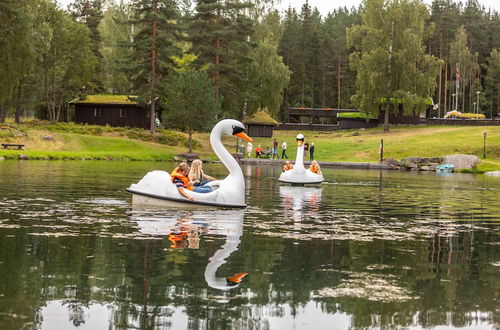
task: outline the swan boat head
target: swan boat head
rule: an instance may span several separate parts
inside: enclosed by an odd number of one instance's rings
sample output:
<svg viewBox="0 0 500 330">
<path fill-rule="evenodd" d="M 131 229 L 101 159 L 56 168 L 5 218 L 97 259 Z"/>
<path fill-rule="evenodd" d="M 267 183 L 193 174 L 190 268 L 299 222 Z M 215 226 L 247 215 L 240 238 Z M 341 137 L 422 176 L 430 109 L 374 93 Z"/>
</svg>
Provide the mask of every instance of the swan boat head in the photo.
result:
<svg viewBox="0 0 500 330">
<path fill-rule="evenodd" d="M 320 183 L 325 180 L 322 175 L 315 174 L 310 171 L 305 169 L 303 161 L 304 153 L 304 142 L 305 138 L 303 134 L 299 133 L 296 138 L 297 150 L 296 160 L 293 169 L 284 172 L 279 176 L 279 181 L 287 183 L 298 184 L 307 184 Z"/>
<path fill-rule="evenodd" d="M 178 206 L 182 205 L 190 207 L 196 206 L 229 207 L 245 207 L 245 184 L 243 174 L 238 163 L 222 144 L 222 136 L 226 135 L 235 136 L 250 141 L 254 141 L 244 133 L 245 127 L 241 122 L 231 119 L 224 119 L 216 124 L 213 128 L 210 135 L 210 142 L 213 150 L 217 156 L 228 170 L 230 174 L 224 179 L 211 182 L 207 185 L 211 186 L 213 191 L 208 193 L 200 193 L 186 190 L 187 194 L 194 198 L 194 203 L 180 195 L 176 187 L 171 181 L 170 174 L 164 171 L 153 171 L 148 173 L 136 184 L 132 184 L 127 190 L 133 193 L 133 203 L 137 203 L 162 206 Z"/>
</svg>

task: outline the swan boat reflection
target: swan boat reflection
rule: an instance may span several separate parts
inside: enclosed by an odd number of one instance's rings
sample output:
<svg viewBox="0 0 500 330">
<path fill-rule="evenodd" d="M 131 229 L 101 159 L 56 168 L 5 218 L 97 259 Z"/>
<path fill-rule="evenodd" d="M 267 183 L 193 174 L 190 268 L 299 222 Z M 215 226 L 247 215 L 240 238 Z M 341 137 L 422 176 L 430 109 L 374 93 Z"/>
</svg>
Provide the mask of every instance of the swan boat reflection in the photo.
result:
<svg viewBox="0 0 500 330">
<path fill-rule="evenodd" d="M 199 234 L 222 236 L 225 238 L 225 243 L 210 258 L 205 268 L 204 277 L 207 284 L 214 289 L 225 290 L 229 290 L 238 287 L 242 280 L 248 273 L 243 272 L 234 274 L 229 276 L 218 277 L 217 272 L 220 267 L 227 262 L 226 259 L 234 252 L 238 250 L 240 239 L 243 234 L 243 221 L 244 215 L 243 210 L 220 210 L 211 212 L 194 211 L 186 212 L 180 216 L 177 212 L 171 216 L 165 215 L 152 215 L 148 214 L 142 215 L 138 213 L 132 216 L 132 221 L 136 222 L 141 233 L 153 236 L 167 236 L 172 243 L 171 247 L 178 248 L 186 247 L 195 248 L 199 248 Z"/>
</svg>

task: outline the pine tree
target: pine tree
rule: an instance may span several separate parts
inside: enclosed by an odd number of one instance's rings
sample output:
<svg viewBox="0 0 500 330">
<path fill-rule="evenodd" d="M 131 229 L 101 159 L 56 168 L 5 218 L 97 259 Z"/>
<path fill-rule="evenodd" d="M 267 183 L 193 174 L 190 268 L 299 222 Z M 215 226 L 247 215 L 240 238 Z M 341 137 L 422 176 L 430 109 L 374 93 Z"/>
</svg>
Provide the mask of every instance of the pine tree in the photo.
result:
<svg viewBox="0 0 500 330">
<path fill-rule="evenodd" d="M 480 109 L 484 110 L 481 112 L 485 113 L 491 117 L 497 116 L 500 111 L 500 53 L 497 49 L 493 49 L 487 59 L 487 63 L 483 66 L 486 72 L 485 81 L 485 97 L 483 98 L 486 102 L 481 103 L 485 105 Z"/>
<path fill-rule="evenodd" d="M 100 31 L 99 30 L 99 25 L 103 17 L 103 8 L 104 0 L 73 0 L 75 1 L 69 6 L 73 16 L 76 21 L 84 23 L 91 32 L 92 50 L 97 61 L 97 71 L 91 86 L 87 86 L 88 89 L 94 89 L 98 92 L 102 92 L 104 90 L 103 77 L 103 56 L 101 52 L 101 44 L 102 40 Z"/>
<path fill-rule="evenodd" d="M 192 136 L 193 132 L 207 130 L 213 126 L 217 114 L 220 110 L 220 104 L 215 97 L 215 88 L 206 71 L 202 69 L 197 69 L 191 64 L 197 57 L 190 54 L 185 54 L 182 58 L 174 57 L 177 67 L 166 85 L 166 92 L 164 102 L 169 110 L 164 113 L 168 127 L 177 128 L 187 132 L 189 136 L 189 153 L 193 151 Z"/>
<path fill-rule="evenodd" d="M 192 18 L 189 30 L 190 40 L 193 46 L 192 50 L 198 57 L 197 63 L 199 67 L 209 65 L 209 74 L 214 82 L 217 100 L 222 102 L 222 111 L 227 115 L 241 117 L 242 113 L 238 110 L 243 108 L 245 89 L 247 83 L 244 79 L 249 68 L 250 59 L 248 55 L 252 47 L 249 40 L 252 32 L 252 22 L 246 15 L 246 11 L 251 7 L 248 3 L 237 1 L 207 0 L 196 0 L 196 11 Z"/>
<path fill-rule="evenodd" d="M 133 88 L 132 92 L 136 94 L 136 99 L 140 104 L 149 106 L 150 130 L 154 133 L 156 109 L 156 101 L 164 91 L 164 86 L 167 82 L 168 76 L 171 71 L 172 63 L 171 57 L 179 53 L 178 43 L 180 39 L 179 34 L 179 27 L 177 22 L 178 12 L 175 0 L 135 0 L 131 3 L 133 14 L 132 24 L 135 32 L 130 46 L 132 50 L 130 59 L 124 70 L 132 80 Z"/>
</svg>

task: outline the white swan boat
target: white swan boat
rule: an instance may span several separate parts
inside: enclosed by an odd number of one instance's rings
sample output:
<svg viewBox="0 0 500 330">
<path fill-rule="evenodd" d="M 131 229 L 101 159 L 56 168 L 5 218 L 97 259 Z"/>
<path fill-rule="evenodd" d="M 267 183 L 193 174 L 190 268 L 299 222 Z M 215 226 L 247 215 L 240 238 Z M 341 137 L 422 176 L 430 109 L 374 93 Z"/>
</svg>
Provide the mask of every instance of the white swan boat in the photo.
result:
<svg viewBox="0 0 500 330">
<path fill-rule="evenodd" d="M 295 184 L 317 184 L 323 182 L 324 178 L 322 174 L 316 174 L 304 168 L 303 160 L 304 152 L 304 134 L 298 134 L 296 138 L 297 144 L 297 152 L 295 164 L 293 169 L 284 172 L 280 175 L 279 180 L 281 182 Z"/>
<path fill-rule="evenodd" d="M 133 194 L 132 203 L 138 205 L 167 207 L 172 206 L 178 207 L 179 206 L 192 208 L 203 207 L 218 207 L 241 208 L 246 207 L 245 198 L 245 181 L 240 166 L 223 145 L 221 139 L 223 135 L 233 135 L 249 141 L 254 141 L 244 133 L 245 126 L 240 122 L 232 119 L 225 119 L 216 124 L 211 132 L 210 139 L 211 146 L 215 153 L 229 171 L 228 175 L 225 179 L 213 181 L 207 184 L 214 190 L 209 193 L 198 193 L 185 189 L 185 192 L 195 200 L 193 202 L 180 195 L 176 186 L 172 183 L 170 173 L 158 170 L 147 173 L 137 184 L 133 184 L 126 190 Z"/>
<path fill-rule="evenodd" d="M 212 211 L 191 211 L 183 216 L 179 216 L 178 212 L 170 214 L 152 215 L 148 214 L 142 215 L 139 212 L 132 216 L 132 220 L 137 223 L 140 232 L 147 235 L 164 237 L 177 235 L 188 241 L 194 242 L 193 235 L 199 240 L 199 235 L 212 235 L 225 237 L 225 242 L 208 260 L 204 273 L 204 277 L 208 286 L 215 289 L 226 291 L 238 287 L 242 280 L 248 273 L 238 273 L 227 276 L 217 276 L 220 267 L 227 262 L 227 258 L 238 249 L 240 238 L 243 234 L 243 223 L 244 215 L 243 210 L 216 210 Z M 188 248 L 194 248 L 190 244 Z"/>
</svg>

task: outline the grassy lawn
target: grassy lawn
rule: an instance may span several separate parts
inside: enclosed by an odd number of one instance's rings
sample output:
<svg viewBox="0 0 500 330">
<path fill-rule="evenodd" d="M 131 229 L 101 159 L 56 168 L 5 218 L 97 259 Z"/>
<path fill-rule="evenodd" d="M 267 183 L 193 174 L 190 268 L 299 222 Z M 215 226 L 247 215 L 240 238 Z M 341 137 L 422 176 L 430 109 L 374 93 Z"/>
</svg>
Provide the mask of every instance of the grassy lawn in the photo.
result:
<svg viewBox="0 0 500 330">
<path fill-rule="evenodd" d="M 486 146 L 487 158 L 481 161 L 480 170 L 500 170 L 500 127 L 481 127 L 419 126 L 417 127 L 394 127 L 387 134 L 380 128 L 331 132 L 302 132 L 309 143 L 315 142 L 315 158 L 324 161 L 377 162 L 379 158 L 380 139 L 384 139 L 384 157 L 398 159 L 414 156 L 429 157 L 456 154 L 467 154 L 478 155 L 482 160 L 483 150 L 483 133 L 487 132 Z M 41 126 L 19 127 L 24 134 L 12 135 L 0 130 L 0 143 L 21 143 L 26 145 L 23 151 L 0 149 L 0 157 L 9 158 L 18 158 L 19 153 L 34 159 L 115 159 L 140 160 L 172 160 L 175 155 L 187 151 L 185 144 L 186 134 L 174 133 L 182 138 L 174 144 L 143 141 L 148 138 L 145 133 L 130 135 L 124 128 L 118 133 L 116 129 L 104 128 L 95 136 L 91 130 L 85 134 L 78 134 L 70 131 L 74 125 L 65 126 L 58 131 Z M 265 150 L 266 146 L 272 147 L 273 138 L 278 139 L 281 155 L 281 145 L 283 140 L 287 141 L 289 158 L 295 158 L 296 150 L 295 137 L 298 132 L 290 131 L 275 131 L 272 138 L 254 138 L 254 149 L 260 144 Z M 197 142 L 196 152 L 200 153 L 202 158 L 216 158 L 211 150 L 208 133 L 197 133 L 193 135 Z M 223 142 L 232 153 L 235 149 L 236 137 L 224 137 Z M 46 136 L 52 136 L 54 140 L 45 140 Z M 77 131 L 82 131 L 80 126 Z"/>
</svg>

